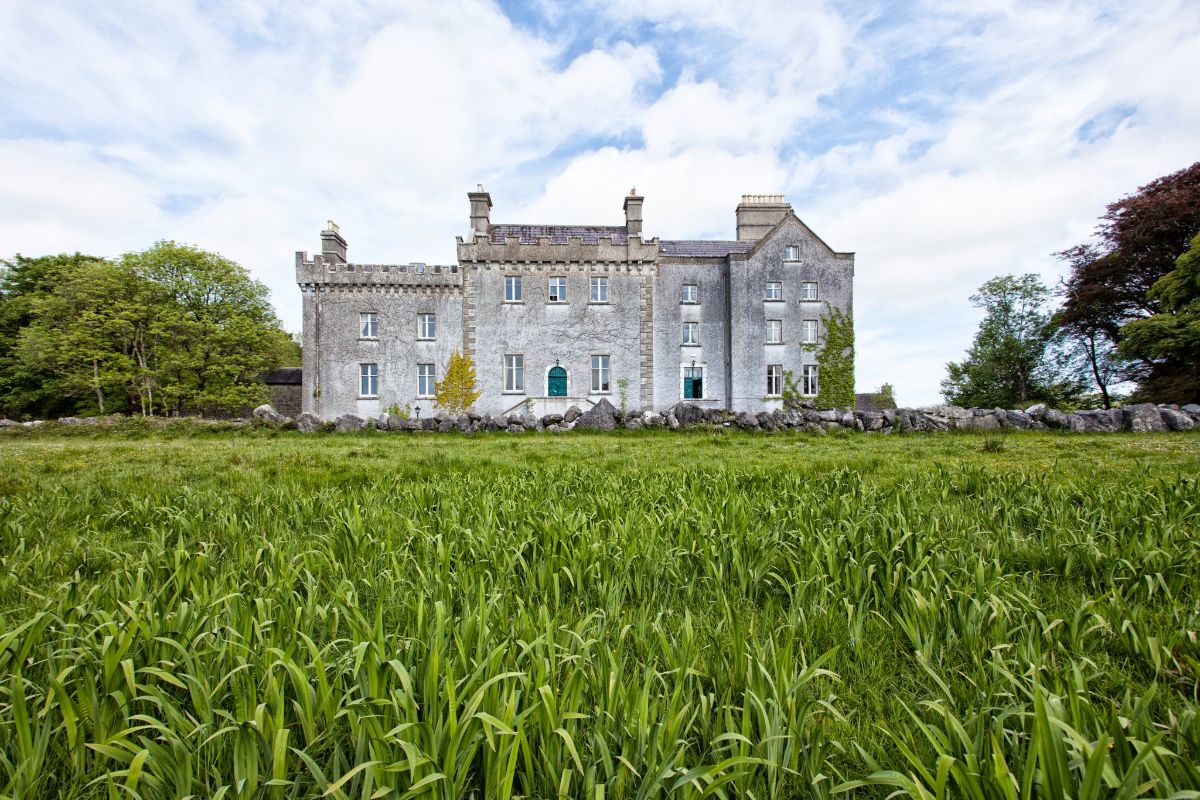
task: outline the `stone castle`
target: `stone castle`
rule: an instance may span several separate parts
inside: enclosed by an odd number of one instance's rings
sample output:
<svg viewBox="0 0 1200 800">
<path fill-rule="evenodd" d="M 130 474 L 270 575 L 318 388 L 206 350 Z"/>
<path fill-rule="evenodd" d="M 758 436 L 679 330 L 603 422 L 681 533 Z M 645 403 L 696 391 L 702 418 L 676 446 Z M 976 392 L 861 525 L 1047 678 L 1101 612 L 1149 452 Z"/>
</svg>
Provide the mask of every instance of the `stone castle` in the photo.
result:
<svg viewBox="0 0 1200 800">
<path fill-rule="evenodd" d="M 821 375 L 816 354 L 830 308 L 852 314 L 854 254 L 834 251 L 797 217 L 782 195 L 744 195 L 736 210 L 735 240 L 663 240 L 643 236 L 643 198 L 632 191 L 624 200 L 624 225 L 545 225 L 492 223 L 492 198 L 481 186 L 470 194 L 470 235 L 457 238 L 457 264 L 354 264 L 347 259 L 347 242 L 332 221 L 322 233 L 320 254 L 296 253 L 296 276 L 303 295 L 303 410 L 327 419 L 346 414 L 377 418 L 393 405 L 432 412 L 434 388 L 455 349 L 472 356 L 481 395 L 474 408 L 482 414 L 560 413 L 573 404 L 585 409 L 605 398 L 618 405 L 623 395 L 630 410 L 663 410 L 684 400 L 701 407 L 753 412 L 781 407 L 785 371 L 806 395 L 817 395 Z"/>
</svg>

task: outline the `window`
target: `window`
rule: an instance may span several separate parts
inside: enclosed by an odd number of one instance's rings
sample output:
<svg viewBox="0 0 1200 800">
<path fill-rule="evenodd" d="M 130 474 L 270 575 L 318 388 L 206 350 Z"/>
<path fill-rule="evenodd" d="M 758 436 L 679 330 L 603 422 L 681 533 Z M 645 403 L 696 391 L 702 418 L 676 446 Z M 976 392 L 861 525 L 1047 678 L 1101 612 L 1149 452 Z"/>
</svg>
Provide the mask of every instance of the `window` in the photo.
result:
<svg viewBox="0 0 1200 800">
<path fill-rule="evenodd" d="M 684 322 L 682 333 L 682 344 L 687 345 L 698 345 L 698 322 Z"/>
<path fill-rule="evenodd" d="M 782 288 L 781 283 L 772 281 L 765 284 L 765 290 L 764 299 L 767 301 L 778 301 L 782 300 Z"/>
<path fill-rule="evenodd" d="M 507 275 L 504 279 L 504 302 L 523 302 L 522 297 L 522 278 L 518 275 Z"/>
<path fill-rule="evenodd" d="M 364 339 L 373 339 L 377 338 L 377 312 L 360 312 L 360 337 Z"/>
<path fill-rule="evenodd" d="M 519 354 L 510 354 L 504 356 L 504 392 L 524 393 L 523 376 L 523 355 Z"/>
<path fill-rule="evenodd" d="M 424 313 L 418 315 L 418 338 L 426 340 L 434 339 L 436 335 L 436 317 L 434 314 Z"/>
<path fill-rule="evenodd" d="M 419 397 L 434 397 L 436 390 L 435 365 L 431 363 L 418 364 L 418 389 L 417 393 Z"/>
<path fill-rule="evenodd" d="M 800 261 L 800 249 L 798 245 L 789 245 L 785 247 L 784 260 L 787 261 Z"/>
<path fill-rule="evenodd" d="M 802 369 L 802 379 L 801 394 L 809 396 L 814 396 L 819 393 L 818 380 L 818 367 L 815 365 L 805 365 Z"/>
<path fill-rule="evenodd" d="M 767 386 L 766 395 L 769 397 L 777 397 L 782 395 L 782 365 L 776 364 L 767 366 Z"/>
<path fill-rule="evenodd" d="M 683 395 L 684 399 L 703 399 L 703 367 L 683 367 Z"/>
<path fill-rule="evenodd" d="M 693 304 L 698 303 L 698 288 L 697 284 L 683 284 L 681 291 L 681 303 Z"/>
<path fill-rule="evenodd" d="M 591 392 L 610 392 L 610 355 L 591 355 Z"/>
<path fill-rule="evenodd" d="M 782 324 L 782 320 L 775 319 L 771 319 L 766 321 L 766 344 L 779 344 L 783 342 Z"/>
<path fill-rule="evenodd" d="M 603 276 L 592 276 L 590 279 L 590 302 L 595 303 L 608 303 L 608 278 Z"/>
<path fill-rule="evenodd" d="M 802 321 L 802 336 L 801 341 L 805 344 L 815 344 L 817 341 L 817 320 L 813 319 L 807 319 Z"/>
<path fill-rule="evenodd" d="M 567 300 L 567 287 L 566 278 L 561 276 L 549 277 L 549 285 L 548 302 L 553 303 L 565 303 Z"/>
<path fill-rule="evenodd" d="M 373 398 L 378 397 L 378 367 L 376 363 L 360 363 L 360 397 L 365 398 Z"/>
<path fill-rule="evenodd" d="M 801 284 L 801 300 L 806 301 L 815 301 L 818 299 L 817 282 L 805 282 Z"/>
</svg>

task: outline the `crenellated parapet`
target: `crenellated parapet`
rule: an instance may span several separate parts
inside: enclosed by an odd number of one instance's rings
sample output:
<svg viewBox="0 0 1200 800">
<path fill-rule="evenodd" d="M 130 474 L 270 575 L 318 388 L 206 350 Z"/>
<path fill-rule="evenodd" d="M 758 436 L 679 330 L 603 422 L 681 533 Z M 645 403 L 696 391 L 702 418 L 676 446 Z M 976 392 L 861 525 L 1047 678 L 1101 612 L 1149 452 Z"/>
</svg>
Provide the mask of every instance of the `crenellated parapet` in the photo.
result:
<svg viewBox="0 0 1200 800">
<path fill-rule="evenodd" d="M 657 238 L 644 239 L 639 235 L 601 235 L 586 238 L 581 235 L 569 235 L 565 237 L 539 236 L 534 240 L 516 235 L 509 235 L 498 241 L 496 236 L 478 233 L 469 239 L 457 237 L 457 251 L 459 263 L 466 265 L 506 264 L 553 265 L 586 264 L 623 265 L 639 269 L 653 266 L 658 259 L 659 243 Z"/>
<path fill-rule="evenodd" d="M 345 263 L 329 259 L 321 253 L 310 258 L 306 252 L 299 250 L 296 254 L 296 280 L 303 291 L 319 287 L 332 289 L 343 288 L 376 288 L 386 290 L 414 289 L 462 291 L 462 276 L 459 265 L 395 264 L 363 264 Z"/>
</svg>

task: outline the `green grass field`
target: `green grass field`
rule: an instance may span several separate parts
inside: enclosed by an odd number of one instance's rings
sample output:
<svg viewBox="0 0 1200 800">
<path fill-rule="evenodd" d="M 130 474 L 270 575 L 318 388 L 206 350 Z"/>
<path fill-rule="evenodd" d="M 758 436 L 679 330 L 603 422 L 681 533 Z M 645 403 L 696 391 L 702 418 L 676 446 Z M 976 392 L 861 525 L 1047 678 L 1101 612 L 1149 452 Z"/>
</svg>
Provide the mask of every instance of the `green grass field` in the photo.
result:
<svg viewBox="0 0 1200 800">
<path fill-rule="evenodd" d="M 1200 435 L 1011 435 L 998 448 L 976 435 L 814 437 L 733 433 L 481 436 L 202 434 L 183 431 L 152 435 L 50 432 L 0 437 L 0 797 L 355 797 L 503 798 L 814 797 L 1081 798 L 1200 797 Z"/>
</svg>

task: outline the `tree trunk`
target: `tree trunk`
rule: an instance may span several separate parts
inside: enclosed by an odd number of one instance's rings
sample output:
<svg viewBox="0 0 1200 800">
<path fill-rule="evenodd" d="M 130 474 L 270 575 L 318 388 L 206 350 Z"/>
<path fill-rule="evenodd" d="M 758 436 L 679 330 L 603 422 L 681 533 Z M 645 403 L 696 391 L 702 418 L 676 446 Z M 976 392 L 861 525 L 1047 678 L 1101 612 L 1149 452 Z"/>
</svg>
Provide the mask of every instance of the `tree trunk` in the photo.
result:
<svg viewBox="0 0 1200 800">
<path fill-rule="evenodd" d="M 1098 358 L 1095 333 L 1093 331 L 1088 338 L 1088 352 L 1091 367 L 1096 384 L 1101 394 L 1103 405 L 1106 410 L 1111 408 L 1111 403 L 1106 384 L 1101 378 L 1098 366 Z"/>
<path fill-rule="evenodd" d="M 94 390 L 97 398 L 100 415 L 105 413 L 103 392 L 99 380 L 98 363 L 98 359 L 93 358 L 93 374 Z"/>
</svg>

